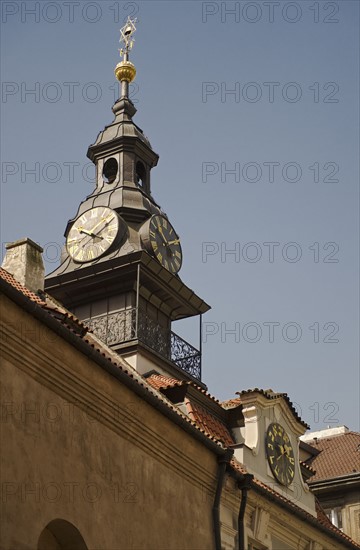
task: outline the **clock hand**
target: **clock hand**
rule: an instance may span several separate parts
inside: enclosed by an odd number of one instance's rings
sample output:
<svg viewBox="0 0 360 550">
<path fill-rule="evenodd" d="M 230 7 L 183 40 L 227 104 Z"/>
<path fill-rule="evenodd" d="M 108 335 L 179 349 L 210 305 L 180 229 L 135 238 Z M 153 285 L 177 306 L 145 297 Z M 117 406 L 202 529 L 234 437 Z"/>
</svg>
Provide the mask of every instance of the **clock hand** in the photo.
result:
<svg viewBox="0 0 360 550">
<path fill-rule="evenodd" d="M 85 235 L 81 240 L 80 238 L 79 244 L 86 239 L 86 236 L 88 236 L 92 237 L 93 242 L 98 242 L 102 240 L 102 237 L 99 237 L 91 231 L 89 231 L 81 226 L 76 228 L 79 232 L 80 233 L 84 233 Z M 89 239 L 86 243 L 86 241 L 81 245 L 81 249 L 88 245 L 91 241 Z M 68 242 L 74 241 L 77 241 L 78 239 L 75 238 Z"/>
<path fill-rule="evenodd" d="M 68 241 L 69 245 L 71 246 L 75 246 L 75 245 L 80 246 L 80 242 L 81 243 L 85 240 L 88 235 L 91 235 L 91 233 L 86 230 L 84 230 L 81 226 L 76 228 L 79 233 L 85 233 L 85 236 L 80 239 L 78 238 L 69 239 Z M 86 244 L 90 242 L 90 240 L 88 240 L 87 243 L 83 242 L 85 243 L 81 245 L 81 248 L 84 248 L 85 244 Z M 74 245 L 70 245 L 73 241 L 74 243 Z"/>
<path fill-rule="evenodd" d="M 97 236 L 91 231 L 89 231 L 81 227 L 80 227 L 76 229 L 80 232 L 78 233 L 83 233 L 92 237 L 93 237 Z"/>
<path fill-rule="evenodd" d="M 111 218 L 109 220 L 102 229 L 102 230 L 111 222 L 113 218 L 113 214 L 111 214 L 105 218 L 102 218 L 90 231 L 86 229 L 81 226 L 76 229 L 81 233 L 85 233 L 85 234 L 90 236 L 93 238 L 94 242 L 100 242 L 103 238 L 98 235 L 98 234 L 94 233 L 94 229 L 95 229 L 105 221 L 109 218 Z M 85 242 L 82 246 L 83 249 L 85 245 Z"/>
<path fill-rule="evenodd" d="M 112 216 L 107 223 L 101 228 L 99 232 L 95 233 L 92 234 L 93 238 L 94 238 L 94 242 L 98 242 L 104 239 L 103 238 L 101 235 L 101 234 L 104 230 L 111 222 L 114 218 Z"/>
<path fill-rule="evenodd" d="M 159 232 L 163 240 L 165 245 L 168 245 L 169 244 L 165 237 L 163 233 L 162 227 L 160 226 L 158 227 L 159 231 Z"/>
<path fill-rule="evenodd" d="M 168 245 L 177 244 L 180 242 L 180 239 L 177 239 L 167 242 Z"/>
<path fill-rule="evenodd" d="M 100 218 L 102 219 L 96 224 L 95 225 L 91 230 L 92 234 L 96 228 L 104 222 L 109 219 L 109 220 L 108 224 L 112 220 L 114 216 L 112 212 L 111 214 L 104 218 Z"/>
<path fill-rule="evenodd" d="M 281 453 L 276 459 L 278 462 L 278 460 L 283 458 L 287 456 L 285 453 Z"/>
<path fill-rule="evenodd" d="M 285 452 L 285 450 L 284 446 L 276 442 L 274 444 L 277 448 L 281 449 L 280 450 L 282 456 Z"/>
<path fill-rule="evenodd" d="M 287 456 L 289 456 L 291 451 L 291 447 L 286 445 L 284 445 L 284 451 Z"/>
</svg>

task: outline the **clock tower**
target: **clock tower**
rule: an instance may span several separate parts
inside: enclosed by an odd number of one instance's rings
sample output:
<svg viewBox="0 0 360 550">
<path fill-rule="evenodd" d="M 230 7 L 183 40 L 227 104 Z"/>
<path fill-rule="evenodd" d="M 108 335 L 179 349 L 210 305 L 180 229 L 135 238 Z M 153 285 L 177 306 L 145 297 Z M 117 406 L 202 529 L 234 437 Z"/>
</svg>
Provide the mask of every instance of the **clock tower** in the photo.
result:
<svg viewBox="0 0 360 550">
<path fill-rule="evenodd" d="M 121 30 L 122 59 L 115 68 L 115 75 L 121 84 L 121 96 L 113 106 L 114 120 L 100 132 L 94 144 L 90 145 L 87 155 L 96 166 L 96 183 L 93 192 L 79 205 L 76 215 L 67 224 L 64 235 L 66 240 L 61 265 L 46 278 L 44 289 L 89 326 L 96 335 L 125 358 L 142 374 L 154 371 L 181 379 L 195 380 L 201 384 L 201 337 L 199 351 L 172 331 L 172 323 L 177 320 L 200 315 L 200 335 L 202 314 L 209 310 L 209 306 L 182 282 L 178 274 L 182 264 L 182 252 L 180 238 L 166 215 L 153 198 L 151 188 L 151 171 L 157 164 L 159 158 L 141 129 L 132 121 L 137 110 L 129 97 L 129 84 L 135 78 L 136 70 L 128 56 L 133 45 L 136 20 L 129 19 Z"/>
</svg>

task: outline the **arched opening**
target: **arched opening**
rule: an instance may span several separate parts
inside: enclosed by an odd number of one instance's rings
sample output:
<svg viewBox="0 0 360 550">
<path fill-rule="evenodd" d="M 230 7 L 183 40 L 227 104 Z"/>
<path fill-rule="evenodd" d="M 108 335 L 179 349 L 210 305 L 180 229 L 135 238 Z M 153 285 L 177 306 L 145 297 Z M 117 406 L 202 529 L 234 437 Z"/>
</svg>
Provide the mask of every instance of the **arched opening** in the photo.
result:
<svg viewBox="0 0 360 550">
<path fill-rule="evenodd" d="M 55 519 L 46 526 L 41 533 L 38 541 L 37 550 L 88 550 L 85 542 L 82 536 L 76 527 L 69 522 L 61 519 Z"/>
<path fill-rule="evenodd" d="M 145 189 L 146 189 L 146 170 L 142 162 L 138 161 L 136 164 L 136 170 L 137 184 L 141 187 Z"/>
<path fill-rule="evenodd" d="M 106 160 L 103 167 L 103 179 L 105 182 L 110 184 L 114 182 L 116 178 L 118 171 L 118 163 L 116 159 L 115 158 L 111 158 L 107 160 Z"/>
</svg>

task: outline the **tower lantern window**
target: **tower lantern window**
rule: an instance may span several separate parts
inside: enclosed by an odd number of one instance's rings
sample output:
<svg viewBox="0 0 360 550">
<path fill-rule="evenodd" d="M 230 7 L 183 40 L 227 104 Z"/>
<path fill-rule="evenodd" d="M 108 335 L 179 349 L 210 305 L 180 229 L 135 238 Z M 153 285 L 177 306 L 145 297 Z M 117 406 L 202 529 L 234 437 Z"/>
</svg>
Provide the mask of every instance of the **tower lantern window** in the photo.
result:
<svg viewBox="0 0 360 550">
<path fill-rule="evenodd" d="M 116 159 L 114 158 L 110 158 L 104 163 L 103 172 L 103 178 L 105 182 L 110 184 L 114 182 L 116 178 L 118 171 L 118 163 Z"/>
<path fill-rule="evenodd" d="M 146 171 L 144 166 L 139 160 L 136 164 L 136 172 L 137 184 L 141 187 L 145 187 L 146 179 Z"/>
</svg>

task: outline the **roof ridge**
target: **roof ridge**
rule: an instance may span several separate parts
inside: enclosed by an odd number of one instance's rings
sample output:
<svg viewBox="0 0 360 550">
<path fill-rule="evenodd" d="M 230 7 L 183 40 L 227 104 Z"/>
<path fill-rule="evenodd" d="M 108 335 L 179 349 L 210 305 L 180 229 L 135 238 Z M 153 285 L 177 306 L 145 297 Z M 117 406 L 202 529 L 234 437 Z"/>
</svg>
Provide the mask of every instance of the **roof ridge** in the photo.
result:
<svg viewBox="0 0 360 550">
<path fill-rule="evenodd" d="M 258 393 L 264 396 L 268 399 L 272 400 L 273 399 L 283 398 L 288 406 L 295 419 L 305 427 L 309 429 L 310 427 L 300 416 L 286 392 L 275 392 L 271 389 L 263 390 L 265 389 L 257 388 L 245 390 L 241 390 L 240 392 L 236 392 L 240 398 L 244 395 L 251 393 Z"/>
<path fill-rule="evenodd" d="M 190 386 L 194 388 L 204 395 L 208 397 L 218 405 L 221 406 L 221 402 L 218 399 L 192 380 L 180 380 L 160 374 L 156 373 L 152 373 L 146 379 L 149 380 L 156 378 L 168 379 L 169 380 L 174 381 L 174 383 L 162 386 L 161 385 L 161 389 L 167 389 L 168 387 L 172 387 L 179 386 L 177 387 L 186 386 Z"/>
</svg>

